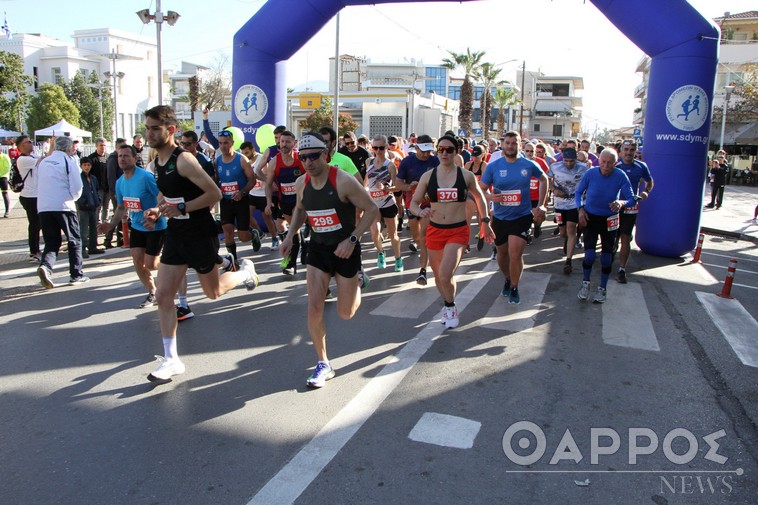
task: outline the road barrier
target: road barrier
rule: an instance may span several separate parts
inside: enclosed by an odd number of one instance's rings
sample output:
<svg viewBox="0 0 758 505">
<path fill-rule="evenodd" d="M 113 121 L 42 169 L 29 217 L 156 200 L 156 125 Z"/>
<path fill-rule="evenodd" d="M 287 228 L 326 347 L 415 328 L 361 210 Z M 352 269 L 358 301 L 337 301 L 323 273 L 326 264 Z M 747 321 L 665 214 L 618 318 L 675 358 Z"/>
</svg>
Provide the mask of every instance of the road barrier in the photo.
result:
<svg viewBox="0 0 758 505">
<path fill-rule="evenodd" d="M 700 232 L 698 240 L 697 245 L 693 259 L 692 258 L 691 263 L 699 263 L 702 251 L 702 247 L 704 240 L 704 234 Z"/>
<path fill-rule="evenodd" d="M 737 259 L 732 258 L 730 261 L 729 266 L 727 270 L 727 275 L 721 292 L 717 294 L 719 297 L 731 299 L 734 298 L 730 293 L 733 281 L 734 275 L 736 271 Z"/>
</svg>

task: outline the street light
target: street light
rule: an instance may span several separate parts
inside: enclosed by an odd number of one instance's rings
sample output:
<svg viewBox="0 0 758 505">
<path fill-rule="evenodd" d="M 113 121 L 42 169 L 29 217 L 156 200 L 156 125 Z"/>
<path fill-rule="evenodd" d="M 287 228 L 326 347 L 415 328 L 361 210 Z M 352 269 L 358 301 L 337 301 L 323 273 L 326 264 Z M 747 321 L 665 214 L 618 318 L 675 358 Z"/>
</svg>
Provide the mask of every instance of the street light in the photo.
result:
<svg viewBox="0 0 758 505">
<path fill-rule="evenodd" d="M 126 76 L 124 72 L 115 72 L 105 71 L 104 76 L 109 79 L 112 79 L 114 107 L 114 113 L 115 135 L 114 139 L 119 137 L 118 130 L 118 123 L 117 88 L 117 79 L 119 80 Z M 115 69 L 115 58 L 114 60 L 114 71 Z"/>
<path fill-rule="evenodd" d="M 107 71 L 102 74 L 109 79 L 113 78 L 113 89 L 114 111 L 115 133 L 115 137 L 118 137 L 118 123 L 116 79 L 120 79 L 124 77 L 124 72 L 116 72 L 116 60 L 140 60 L 140 58 L 116 52 L 113 48 L 110 53 L 99 54 L 97 56 L 111 60 L 111 72 Z"/>
<path fill-rule="evenodd" d="M 136 13 L 139 18 L 144 24 L 148 24 L 152 21 L 156 23 L 157 46 L 158 89 L 158 97 L 159 105 L 163 105 L 162 72 L 162 53 L 161 30 L 162 23 L 166 21 L 170 27 L 176 23 L 180 16 L 176 11 L 168 11 L 165 15 L 161 10 L 161 0 L 156 0 L 156 10 L 154 14 L 150 14 L 149 9 L 145 9 L 141 10 Z"/>
<path fill-rule="evenodd" d="M 726 120 L 726 116 L 730 98 L 731 94 L 734 90 L 736 86 L 730 85 L 724 86 L 725 94 L 725 100 L 724 107 L 722 113 L 722 120 L 720 142 L 720 150 L 723 150 L 724 146 L 724 141 Z"/>
<path fill-rule="evenodd" d="M 88 83 L 87 86 L 91 88 L 98 88 L 99 108 L 100 137 L 104 137 L 103 111 L 102 87 L 107 84 L 99 81 L 96 83 Z"/>
</svg>

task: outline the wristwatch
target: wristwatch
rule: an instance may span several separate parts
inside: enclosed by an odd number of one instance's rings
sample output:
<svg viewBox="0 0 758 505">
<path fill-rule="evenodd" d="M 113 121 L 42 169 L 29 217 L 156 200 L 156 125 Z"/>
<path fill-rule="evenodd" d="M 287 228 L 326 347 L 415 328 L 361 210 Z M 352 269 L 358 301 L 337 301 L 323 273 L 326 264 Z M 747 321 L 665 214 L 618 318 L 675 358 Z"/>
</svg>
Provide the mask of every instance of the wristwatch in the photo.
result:
<svg viewBox="0 0 758 505">
<path fill-rule="evenodd" d="M 186 215 L 186 205 L 184 202 L 180 202 L 182 203 L 177 204 L 177 208 L 180 212 L 182 215 Z"/>
<path fill-rule="evenodd" d="M 481 219 L 482 224 L 483 223 L 490 223 L 491 221 L 490 217 L 488 216 L 486 216 Z"/>
<path fill-rule="evenodd" d="M 358 237 L 354 235 L 352 235 L 349 237 L 350 243 L 355 244 L 358 242 Z"/>
</svg>

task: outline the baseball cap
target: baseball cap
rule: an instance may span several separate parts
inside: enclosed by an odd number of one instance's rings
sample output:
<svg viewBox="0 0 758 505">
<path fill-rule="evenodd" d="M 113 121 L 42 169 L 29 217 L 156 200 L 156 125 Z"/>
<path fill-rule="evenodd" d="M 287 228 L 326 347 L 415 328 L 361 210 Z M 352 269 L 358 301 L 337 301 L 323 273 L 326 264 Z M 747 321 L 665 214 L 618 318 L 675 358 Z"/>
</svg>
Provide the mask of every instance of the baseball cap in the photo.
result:
<svg viewBox="0 0 758 505">
<path fill-rule="evenodd" d="M 573 148 L 567 147 L 562 150 L 563 158 L 564 159 L 577 159 L 577 152 L 575 148 Z"/>
<path fill-rule="evenodd" d="M 417 138 L 417 143 L 416 145 L 418 150 L 425 152 L 430 152 L 434 150 L 434 146 L 432 138 L 428 135 L 422 135 Z"/>
<path fill-rule="evenodd" d="M 475 156 L 479 156 L 483 154 L 484 154 L 484 150 L 480 145 L 476 145 L 472 150 L 472 155 Z"/>
</svg>

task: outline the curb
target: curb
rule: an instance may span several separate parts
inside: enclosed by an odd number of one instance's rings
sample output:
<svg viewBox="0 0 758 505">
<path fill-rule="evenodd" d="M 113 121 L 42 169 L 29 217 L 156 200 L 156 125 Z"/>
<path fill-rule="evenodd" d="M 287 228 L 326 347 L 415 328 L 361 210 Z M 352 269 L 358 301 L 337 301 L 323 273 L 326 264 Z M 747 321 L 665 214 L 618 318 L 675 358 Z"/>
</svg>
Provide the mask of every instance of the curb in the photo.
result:
<svg viewBox="0 0 758 505">
<path fill-rule="evenodd" d="M 707 227 L 701 227 L 700 230 L 703 233 L 739 239 L 740 240 L 749 241 L 758 244 L 758 237 L 754 237 L 750 235 L 739 232 L 735 232 L 731 231 L 723 230 Z"/>
</svg>

